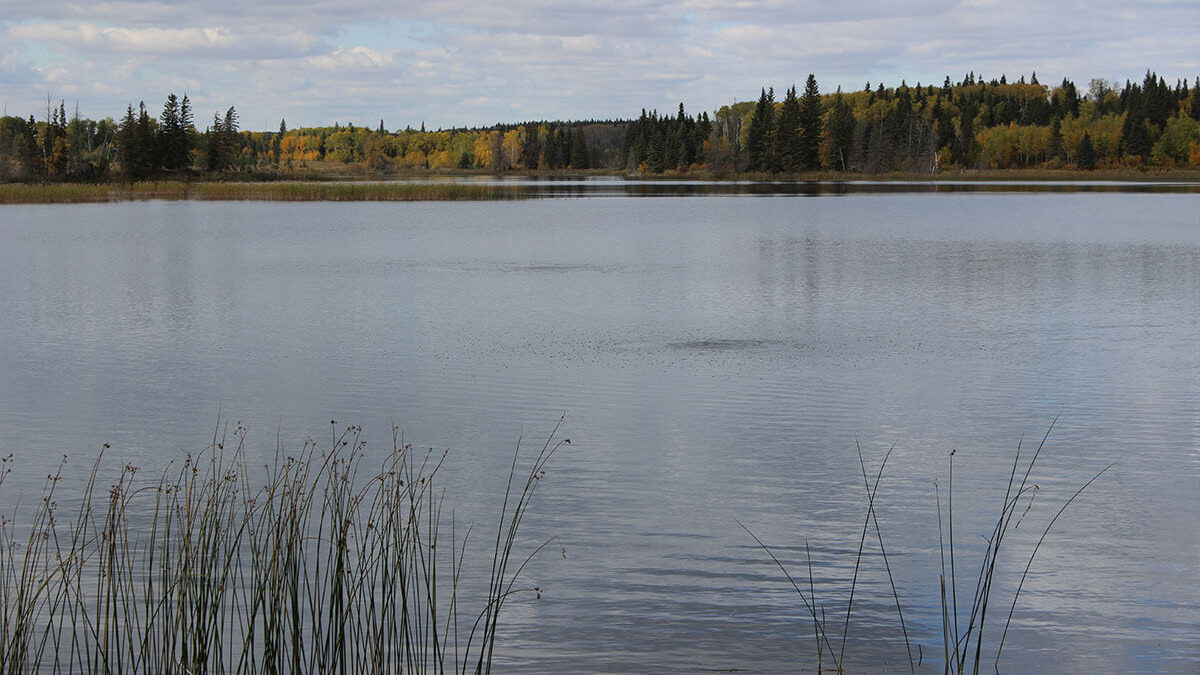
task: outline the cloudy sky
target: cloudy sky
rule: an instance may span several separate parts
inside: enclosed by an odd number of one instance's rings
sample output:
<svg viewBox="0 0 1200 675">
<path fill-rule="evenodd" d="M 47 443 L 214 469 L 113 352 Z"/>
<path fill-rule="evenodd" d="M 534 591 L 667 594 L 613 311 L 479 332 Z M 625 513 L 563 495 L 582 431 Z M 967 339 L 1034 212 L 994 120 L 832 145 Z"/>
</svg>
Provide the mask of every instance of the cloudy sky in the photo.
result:
<svg viewBox="0 0 1200 675">
<path fill-rule="evenodd" d="M 1153 68 L 1171 82 L 1200 75 L 1200 3 L 1196 0 L 851 0 L 605 0 L 511 0 L 502 3 L 456 0 L 209 0 L 203 2 L 152 0 L 0 0 L 0 102 L 8 114 L 43 116 L 48 96 L 89 117 L 120 116 L 126 104 L 143 99 L 155 113 L 168 92 L 188 93 L 199 123 L 234 104 L 246 129 L 275 129 L 283 117 L 291 127 L 337 122 L 376 125 L 382 117 L 387 128 L 472 126 L 537 119 L 635 117 L 643 107 L 672 112 L 682 101 L 689 111 L 712 110 L 729 102 L 756 98 L 761 85 L 781 90 L 815 72 L 823 91 L 861 88 L 867 83 L 940 83 L 947 74 L 957 81 L 969 70 L 991 78 L 1005 72 L 1011 79 L 1036 71 L 1043 84 L 1069 77 L 1084 89 L 1094 76 L 1123 82 Z"/>
</svg>

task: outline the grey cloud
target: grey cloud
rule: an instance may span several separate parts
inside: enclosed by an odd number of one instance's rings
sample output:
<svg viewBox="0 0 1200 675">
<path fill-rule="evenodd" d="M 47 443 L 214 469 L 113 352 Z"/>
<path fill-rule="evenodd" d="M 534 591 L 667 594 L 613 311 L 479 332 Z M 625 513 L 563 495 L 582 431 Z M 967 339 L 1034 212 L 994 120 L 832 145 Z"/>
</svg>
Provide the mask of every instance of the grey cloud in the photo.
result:
<svg viewBox="0 0 1200 675">
<path fill-rule="evenodd" d="M 939 82 L 966 72 L 1018 76 L 1036 68 L 1044 83 L 1069 75 L 1079 83 L 1093 76 L 1125 79 L 1153 67 L 1168 77 L 1193 77 L 1198 68 L 1195 29 L 1200 20 L 1200 4 L 1167 0 L 1139 4 L 1132 14 L 1127 4 L 1107 0 L 1063 5 L 1016 0 L 876 0 L 848 3 L 729 0 L 616 0 L 602 5 L 533 0 L 480 4 L 454 0 L 386 5 L 360 0 L 335 3 L 214 1 L 209 3 L 121 2 L 40 6 L 0 0 L 0 97 L 35 105 L 47 90 L 60 91 L 66 81 L 112 81 L 114 71 L 123 75 L 95 104 L 104 115 L 127 100 L 156 96 L 194 78 L 192 100 L 220 109 L 236 103 L 250 129 L 258 109 L 266 122 L 285 115 L 291 124 L 388 119 L 390 125 L 424 121 L 437 125 L 487 124 L 533 117 L 628 116 L 645 107 L 671 111 L 681 100 L 693 112 L 756 96 L 761 85 L 785 87 L 814 72 L 827 92 L 839 85 L 858 90 L 866 80 Z M 29 56 L 51 50 L 57 62 Z"/>
</svg>

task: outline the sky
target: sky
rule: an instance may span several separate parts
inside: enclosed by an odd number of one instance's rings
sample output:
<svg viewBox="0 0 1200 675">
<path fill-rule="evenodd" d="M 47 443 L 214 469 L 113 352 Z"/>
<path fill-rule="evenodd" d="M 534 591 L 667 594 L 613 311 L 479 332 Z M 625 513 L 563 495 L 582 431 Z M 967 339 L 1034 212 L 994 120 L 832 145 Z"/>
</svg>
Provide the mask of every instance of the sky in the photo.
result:
<svg viewBox="0 0 1200 675">
<path fill-rule="evenodd" d="M 1036 72 L 1043 85 L 1069 78 L 1085 91 L 1090 79 L 1139 80 L 1150 68 L 1171 82 L 1200 75 L 1200 0 L 818 0 L 609 0 L 600 3 L 575 0 L 421 0 L 207 0 L 203 2 L 150 0 L 0 0 L 0 103 L 5 114 L 44 117 L 48 98 L 88 118 L 121 117 L 127 104 L 144 100 L 155 115 L 168 93 L 188 94 L 198 125 L 235 105 L 243 129 L 274 130 L 284 118 L 290 127 L 344 124 L 445 128 L 536 120 L 630 118 L 645 108 L 673 113 L 681 102 L 692 113 L 758 97 L 761 87 L 772 86 L 780 93 L 814 73 L 823 92 L 860 89 L 866 85 L 941 84 L 946 75 L 958 82 L 969 70 L 990 79 L 1004 73 L 1011 80 Z"/>
</svg>

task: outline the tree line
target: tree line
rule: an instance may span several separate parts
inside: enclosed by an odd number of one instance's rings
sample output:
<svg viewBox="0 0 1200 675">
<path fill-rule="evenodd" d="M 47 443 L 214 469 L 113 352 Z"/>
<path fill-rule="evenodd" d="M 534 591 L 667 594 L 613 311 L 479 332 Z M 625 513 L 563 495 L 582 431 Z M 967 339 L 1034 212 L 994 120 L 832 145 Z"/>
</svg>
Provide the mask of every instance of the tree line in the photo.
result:
<svg viewBox="0 0 1200 675">
<path fill-rule="evenodd" d="M 697 116 L 686 114 L 682 102 L 674 116 L 643 110 L 638 118 L 629 120 L 541 121 L 436 131 L 410 127 L 393 131 L 350 124 L 292 129 L 282 120 L 277 131 L 242 131 L 233 106 L 197 126 L 188 95 L 168 94 L 156 118 L 143 103 L 128 105 L 120 119 L 88 120 L 48 101 L 43 117 L 0 116 L 0 180 L 92 180 L 287 172 L 322 163 L 339 163 L 366 173 L 381 174 L 410 170 L 540 171 L 597 169 L 648 174 L 678 172 L 793 174 L 820 170 L 845 173 L 934 172 L 957 169 L 1200 167 L 1200 78 L 1169 84 L 1150 70 L 1142 79 L 1119 86 L 1094 78 L 1084 92 L 1067 79 L 1053 87 L 1041 84 L 1035 74 L 1010 83 L 1005 76 L 987 80 L 970 72 L 955 84 L 947 76 L 941 85 L 866 86 L 861 91 L 821 93 L 816 77 L 810 73 L 801 92 L 792 84 L 777 102 L 774 87 L 763 87 L 757 100 L 737 102 Z"/>
<path fill-rule="evenodd" d="M 820 170 L 869 173 L 900 172 L 933 172 L 955 169 L 1077 168 L 1200 167 L 1200 77 L 1190 86 L 1182 79 L 1171 86 L 1150 70 L 1140 83 L 1128 81 L 1120 89 L 1096 78 L 1084 94 L 1068 79 L 1053 88 L 1039 83 L 1036 74 L 1010 83 L 1005 76 L 987 81 L 970 72 L 956 84 L 947 77 L 941 86 L 867 86 L 857 92 L 820 95 L 815 77 L 810 74 L 801 97 L 793 86 L 778 104 L 771 88 L 764 89 L 758 101 L 735 104 L 717 111 L 710 163 L 737 171 L 788 172 Z"/>
</svg>

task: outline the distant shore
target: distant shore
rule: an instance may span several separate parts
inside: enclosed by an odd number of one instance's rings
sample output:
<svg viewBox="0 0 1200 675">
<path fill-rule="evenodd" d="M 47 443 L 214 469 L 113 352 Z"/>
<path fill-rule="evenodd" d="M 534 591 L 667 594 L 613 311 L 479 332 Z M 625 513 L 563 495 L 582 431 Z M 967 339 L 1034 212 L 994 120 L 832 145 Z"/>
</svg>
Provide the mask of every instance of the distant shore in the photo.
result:
<svg viewBox="0 0 1200 675">
<path fill-rule="evenodd" d="M 1097 171 L 1041 170 L 950 171 L 936 174 L 891 173 L 874 175 L 821 172 L 782 176 L 778 174 L 743 174 L 719 175 L 703 172 L 685 172 L 644 175 L 628 175 L 602 171 L 501 174 L 488 181 L 492 174 L 471 171 L 431 172 L 378 176 L 330 173 L 233 175 L 212 179 L 168 179 L 133 182 L 61 182 L 0 184 L 0 204 L 53 204 L 169 200 L 225 201 L 482 201 L 524 199 L 544 196 L 517 182 L 522 179 L 547 181 L 596 178 L 670 184 L 678 181 L 768 183 L 773 185 L 814 182 L 835 183 L 877 182 L 936 183 L 980 182 L 1073 183 L 1117 182 L 1170 183 L 1200 190 L 1200 170 L 1165 169 L 1161 170 L 1101 170 Z"/>
</svg>

